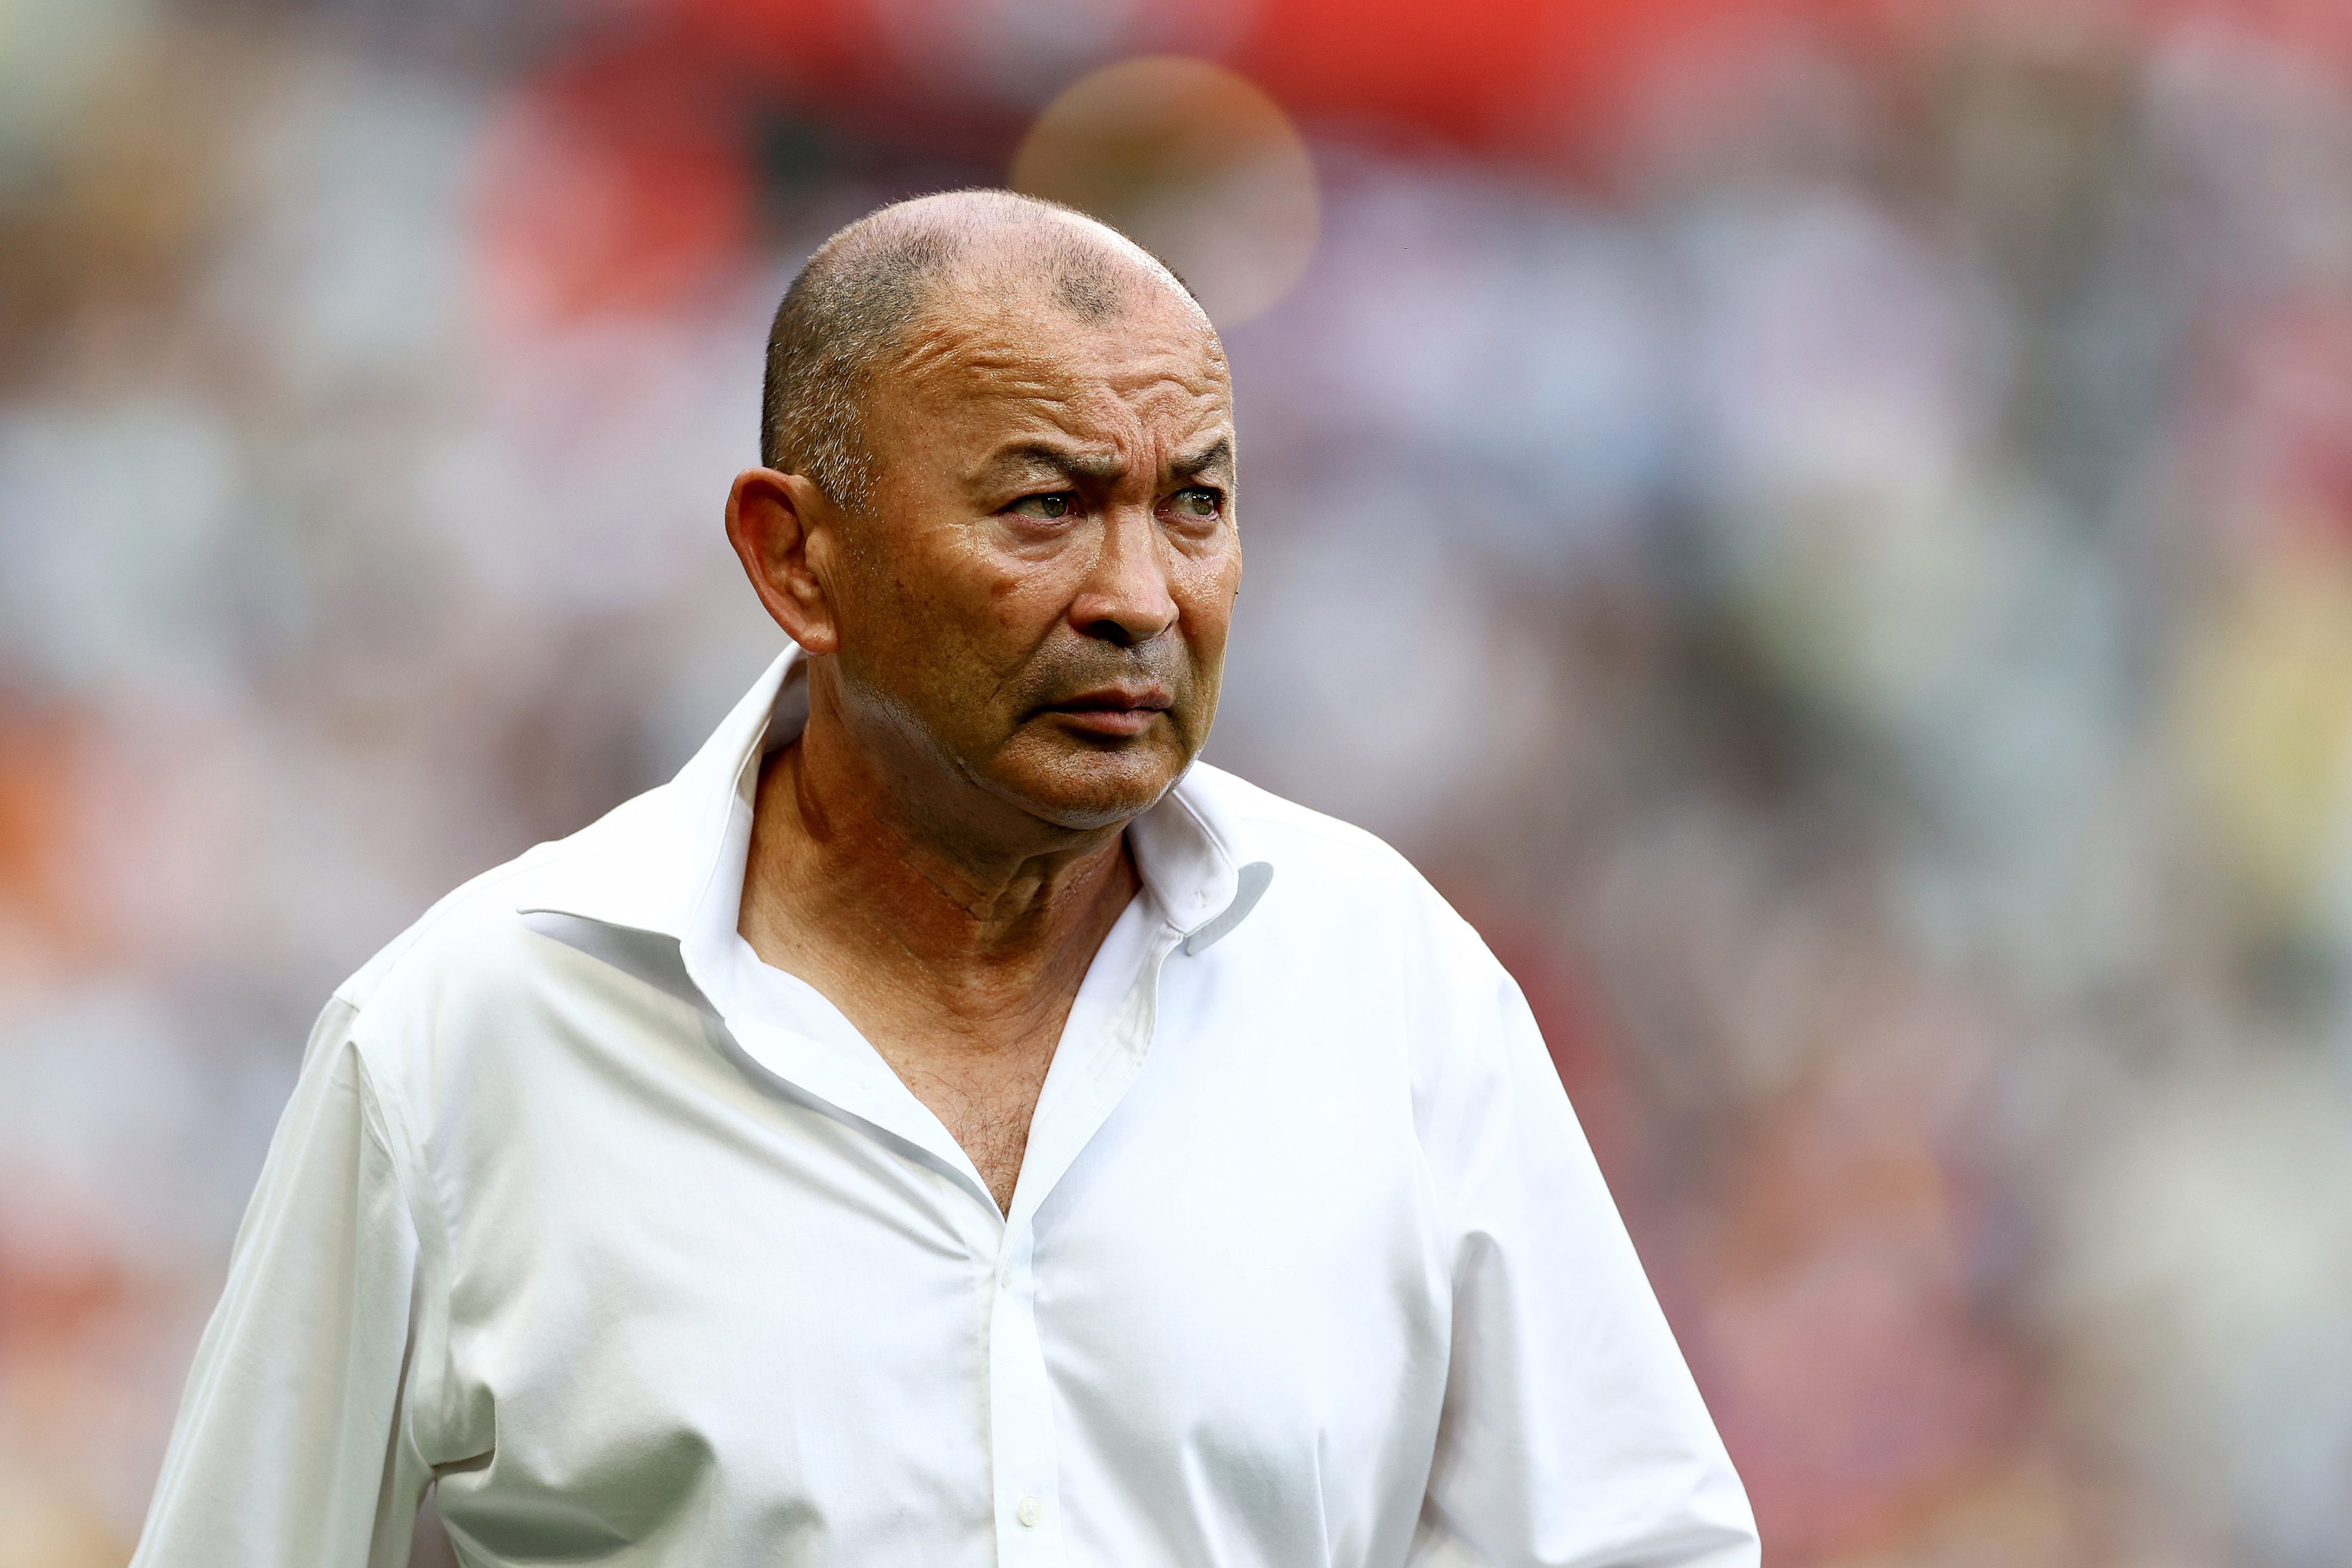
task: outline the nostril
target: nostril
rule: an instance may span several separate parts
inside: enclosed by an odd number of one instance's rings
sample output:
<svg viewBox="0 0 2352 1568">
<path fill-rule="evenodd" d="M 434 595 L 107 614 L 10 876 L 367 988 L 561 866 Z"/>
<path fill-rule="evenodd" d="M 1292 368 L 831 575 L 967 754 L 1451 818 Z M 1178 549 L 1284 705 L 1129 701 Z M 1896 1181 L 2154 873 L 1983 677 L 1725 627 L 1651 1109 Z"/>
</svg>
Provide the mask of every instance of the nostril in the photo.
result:
<svg viewBox="0 0 2352 1568">
<path fill-rule="evenodd" d="M 1131 630 L 1118 621 L 1101 618 L 1089 623 L 1084 628 L 1087 635 L 1108 642 L 1122 648 L 1131 646 L 1138 641 Z"/>
</svg>

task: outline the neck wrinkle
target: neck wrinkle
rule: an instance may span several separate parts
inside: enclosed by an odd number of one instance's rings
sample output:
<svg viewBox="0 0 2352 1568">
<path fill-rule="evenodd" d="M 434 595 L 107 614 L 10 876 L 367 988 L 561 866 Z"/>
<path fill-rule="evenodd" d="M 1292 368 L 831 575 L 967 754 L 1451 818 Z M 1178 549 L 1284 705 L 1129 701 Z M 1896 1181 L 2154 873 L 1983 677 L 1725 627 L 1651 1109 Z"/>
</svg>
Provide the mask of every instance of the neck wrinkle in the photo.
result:
<svg viewBox="0 0 2352 1568">
<path fill-rule="evenodd" d="M 820 948 L 851 947 L 859 959 L 899 970 L 944 996 L 973 987 L 992 993 L 1024 990 L 1085 959 L 1141 884 L 1120 830 L 1075 837 L 1095 841 L 1042 852 L 1028 847 L 1008 850 L 992 866 L 912 831 L 877 778 L 819 701 L 802 737 L 769 758 L 760 769 L 740 926 L 763 956 L 797 971 Z"/>
</svg>

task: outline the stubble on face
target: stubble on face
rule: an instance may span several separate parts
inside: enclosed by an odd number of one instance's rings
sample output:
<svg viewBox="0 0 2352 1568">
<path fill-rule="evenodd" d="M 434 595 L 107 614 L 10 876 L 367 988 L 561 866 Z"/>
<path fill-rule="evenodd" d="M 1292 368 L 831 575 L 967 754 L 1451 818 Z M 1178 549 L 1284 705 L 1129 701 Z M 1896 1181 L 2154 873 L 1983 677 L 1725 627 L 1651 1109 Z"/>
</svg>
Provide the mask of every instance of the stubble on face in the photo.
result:
<svg viewBox="0 0 2352 1568">
<path fill-rule="evenodd" d="M 1003 267 L 950 284 L 907 335 L 900 362 L 877 381 L 866 411 L 879 478 L 869 514 L 852 520 L 840 594 L 844 637 L 837 665 L 847 715 L 912 768 L 938 769 L 1047 825 L 1080 831 L 1127 820 L 1157 801 L 1198 753 L 1213 716 L 1240 552 L 1234 528 L 1229 385 L 1221 347 L 1199 311 L 1158 278 L 1126 278 L 1110 308 L 1076 309 L 1045 283 Z M 1215 493 L 1216 517 L 1201 518 L 1198 490 Z M 1132 699 L 1145 705 L 1120 716 L 1100 706 Z"/>
</svg>

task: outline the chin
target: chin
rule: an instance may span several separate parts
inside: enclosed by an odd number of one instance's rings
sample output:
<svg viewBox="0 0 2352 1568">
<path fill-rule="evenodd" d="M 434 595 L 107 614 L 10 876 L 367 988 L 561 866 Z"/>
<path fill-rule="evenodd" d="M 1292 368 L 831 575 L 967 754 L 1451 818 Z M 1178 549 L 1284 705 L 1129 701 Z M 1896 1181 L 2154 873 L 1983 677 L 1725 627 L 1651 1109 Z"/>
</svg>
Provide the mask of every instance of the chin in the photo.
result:
<svg viewBox="0 0 2352 1568">
<path fill-rule="evenodd" d="M 1090 752 L 1054 758 L 1051 767 L 1012 769 L 995 780 L 1001 789 L 1035 817 L 1070 831 L 1089 831 L 1124 823 L 1156 805 L 1184 770 L 1181 763 L 1157 754 L 1135 756 Z"/>
</svg>

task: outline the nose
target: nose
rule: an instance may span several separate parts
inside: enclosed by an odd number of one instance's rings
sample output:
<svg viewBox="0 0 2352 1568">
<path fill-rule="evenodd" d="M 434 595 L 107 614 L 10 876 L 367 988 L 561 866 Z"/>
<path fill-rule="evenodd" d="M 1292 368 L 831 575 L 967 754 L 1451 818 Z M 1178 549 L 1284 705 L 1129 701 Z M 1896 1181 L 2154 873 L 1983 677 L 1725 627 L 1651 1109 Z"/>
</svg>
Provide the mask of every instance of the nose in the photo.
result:
<svg viewBox="0 0 2352 1568">
<path fill-rule="evenodd" d="M 1101 532 L 1099 547 L 1069 611 L 1072 626 L 1083 634 L 1126 648 L 1150 642 L 1174 625 L 1180 612 L 1171 593 L 1162 542 L 1149 513 L 1123 507 L 1111 514 Z"/>
</svg>

